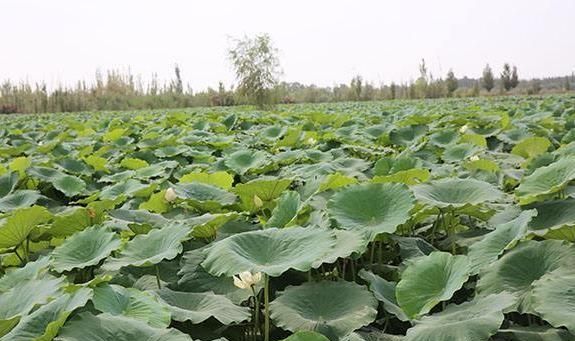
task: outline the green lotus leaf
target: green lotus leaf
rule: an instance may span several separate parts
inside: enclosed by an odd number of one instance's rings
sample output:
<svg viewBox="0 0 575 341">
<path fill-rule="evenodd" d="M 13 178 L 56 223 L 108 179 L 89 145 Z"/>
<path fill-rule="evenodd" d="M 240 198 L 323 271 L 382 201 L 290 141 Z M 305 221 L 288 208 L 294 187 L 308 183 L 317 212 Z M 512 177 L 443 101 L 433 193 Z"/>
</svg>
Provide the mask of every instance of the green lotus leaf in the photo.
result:
<svg viewBox="0 0 575 341">
<path fill-rule="evenodd" d="M 390 182 L 395 183 L 402 183 L 408 185 L 413 185 L 421 183 L 428 181 L 431 175 L 428 169 L 411 169 L 410 170 L 400 171 L 395 173 L 391 175 L 381 176 L 375 176 L 372 180 L 373 183 L 386 183 Z"/>
<path fill-rule="evenodd" d="M 81 179 L 77 177 L 69 175 L 64 175 L 54 180 L 53 184 L 54 188 L 55 188 L 65 194 L 66 196 L 71 197 L 76 196 L 85 192 L 86 188 L 86 183 Z"/>
<path fill-rule="evenodd" d="M 40 193 L 34 190 L 17 190 L 1 198 L 0 199 L 0 212 L 7 212 L 15 210 L 21 208 L 28 207 L 36 203 L 42 196 Z"/>
<path fill-rule="evenodd" d="M 497 226 L 495 230 L 484 237 L 480 241 L 475 243 L 469 247 L 468 255 L 471 262 L 471 274 L 477 274 L 481 270 L 497 260 L 500 255 L 505 251 L 510 249 L 526 235 L 528 231 L 528 225 L 537 214 L 536 210 L 523 211 L 522 213 L 516 218 L 504 224 Z"/>
<path fill-rule="evenodd" d="M 511 293 L 516 297 L 514 305 L 512 309 L 521 313 L 533 312 L 533 296 L 532 289 L 535 282 L 546 274 L 559 268 L 572 265 L 575 261 L 575 247 L 566 244 L 562 241 L 553 240 L 539 241 L 523 241 L 483 271 L 477 284 L 477 290 L 482 296 L 505 291 Z"/>
<path fill-rule="evenodd" d="M 513 147 L 511 154 L 517 155 L 521 156 L 526 159 L 531 159 L 546 152 L 551 145 L 551 142 L 547 138 L 543 137 L 529 137 L 522 140 Z"/>
<path fill-rule="evenodd" d="M 149 166 L 135 170 L 134 177 L 140 179 L 147 180 L 151 178 L 162 177 L 169 177 L 173 168 L 176 168 L 179 164 L 175 161 L 162 161 L 164 162 L 159 162 Z"/>
<path fill-rule="evenodd" d="M 556 230 L 565 227 L 571 227 L 575 226 L 575 201 L 574 197 L 569 199 L 566 199 L 547 201 L 530 206 L 532 208 L 536 209 L 538 213 L 536 217 L 531 222 L 529 225 L 530 229 L 537 235 L 543 235 L 550 230 Z"/>
<path fill-rule="evenodd" d="M 565 188 L 569 182 L 575 179 L 575 157 L 569 157 L 560 160 L 548 166 L 538 168 L 531 174 L 522 179 L 520 184 L 516 189 L 515 194 L 520 204 L 525 205 L 537 201 L 541 198 L 558 192 Z"/>
<path fill-rule="evenodd" d="M 558 269 L 545 275 L 535 283 L 533 288 L 534 310 L 545 320 L 555 327 L 566 327 L 570 332 L 575 334 L 575 272 L 572 267 L 571 268 Z"/>
<path fill-rule="evenodd" d="M 201 264 L 208 272 L 215 276 L 227 275 L 232 276 L 245 271 L 258 272 L 263 272 L 271 276 L 278 276 L 289 269 L 295 269 L 301 271 L 309 271 L 317 261 L 323 259 L 332 252 L 336 244 L 336 237 L 334 233 L 324 229 L 294 227 L 287 229 L 272 228 L 233 235 L 215 243 L 208 249 L 206 258 Z"/>
<path fill-rule="evenodd" d="M 251 316 L 249 308 L 237 306 L 224 296 L 215 294 L 211 292 L 194 293 L 190 292 L 178 292 L 167 289 L 163 289 L 156 292 L 157 296 L 166 304 L 172 315 L 172 319 L 182 322 L 186 321 L 190 321 L 195 324 L 200 323 L 211 317 L 213 317 L 225 325 L 241 322 L 250 319 Z"/>
<path fill-rule="evenodd" d="M 349 185 L 358 183 L 358 180 L 352 177 L 347 176 L 340 173 L 336 172 L 325 177 L 322 183 L 319 185 L 318 192 L 324 192 L 322 191 L 332 190 Z"/>
<path fill-rule="evenodd" d="M 112 219 L 115 225 L 123 225 L 127 228 L 136 225 L 147 225 L 151 227 L 160 228 L 163 226 L 168 225 L 170 221 L 161 215 L 148 212 L 144 210 L 137 210 L 117 209 L 109 212 L 109 215 L 114 219 Z"/>
<path fill-rule="evenodd" d="M 183 221 L 186 225 L 193 227 L 191 235 L 196 238 L 213 238 L 216 236 L 219 229 L 221 227 L 227 223 L 235 219 L 239 216 L 236 212 L 229 212 L 231 213 L 213 214 L 207 213 L 200 216 L 187 219 Z"/>
<path fill-rule="evenodd" d="M 270 219 L 265 223 L 266 227 L 275 227 L 280 228 L 284 227 L 294 220 L 300 208 L 301 202 L 299 193 L 292 191 L 285 191 L 277 200 L 277 205 L 273 210 Z"/>
<path fill-rule="evenodd" d="M 0 321 L 5 320 L 9 320 L 19 316 L 26 316 L 37 304 L 45 304 L 51 299 L 60 295 L 60 291 L 64 284 L 65 278 L 57 278 L 47 275 L 41 278 L 25 281 L 15 286 L 0 294 Z"/>
<path fill-rule="evenodd" d="M 92 290 L 87 288 L 81 288 L 71 293 L 66 293 L 54 300 L 42 306 L 29 315 L 22 318 L 16 327 L 0 339 L 2 341 L 27 341 L 31 340 L 42 341 L 52 340 L 57 334 L 59 330 L 69 316 L 74 310 L 85 306 L 92 296 Z"/>
<path fill-rule="evenodd" d="M 175 329 L 154 328 L 145 323 L 145 322 L 126 317 L 107 314 L 102 314 L 95 316 L 88 312 L 84 312 L 72 320 L 67 322 L 61 329 L 58 337 L 54 341 L 132 341 L 136 340 L 163 341 L 192 341 L 191 337 Z"/>
<path fill-rule="evenodd" d="M 274 200 L 278 198 L 290 185 L 292 181 L 289 179 L 279 179 L 268 177 L 262 177 L 243 184 L 236 185 L 233 192 L 239 196 L 241 200 L 243 209 L 244 209 L 250 212 L 255 212 L 262 208 L 272 209 L 274 204 Z M 262 201 L 263 206 L 260 207 L 253 201 L 256 196 Z"/>
<path fill-rule="evenodd" d="M 366 234 L 372 239 L 379 233 L 394 233 L 398 225 L 405 223 L 408 219 L 410 210 L 414 207 L 414 197 L 405 185 L 395 184 L 361 184 L 347 187 L 336 193 L 328 203 L 328 210 L 331 217 L 335 219 L 341 229 L 356 230 Z"/>
<path fill-rule="evenodd" d="M 379 301 L 383 302 L 383 306 L 386 311 L 394 315 L 402 321 L 408 321 L 409 319 L 405 314 L 398 304 L 396 298 L 396 283 L 388 281 L 368 271 L 361 269 L 359 273 L 359 277 L 366 281 L 369 285 L 370 290 Z"/>
<path fill-rule="evenodd" d="M 50 262 L 49 257 L 41 257 L 35 261 L 27 263 L 24 267 L 20 268 L 13 268 L 6 272 L 0 279 L 0 293 L 5 292 L 19 285 L 23 282 L 30 281 L 35 280 L 33 279 L 43 278 L 48 271 Z"/>
<path fill-rule="evenodd" d="M 504 319 L 503 310 L 513 304 L 513 297 L 506 293 L 502 293 L 476 299 L 470 302 L 466 302 L 459 305 L 449 305 L 446 309 L 439 313 L 429 316 L 424 317 L 420 320 L 416 321 L 414 327 L 408 329 L 405 341 L 466 341 L 487 340 L 497 332 Z"/>
<path fill-rule="evenodd" d="M 337 340 L 357 329 L 374 321 L 377 314 L 377 301 L 369 291 L 364 287 L 354 283 L 343 281 L 324 281 L 320 282 L 308 282 L 299 286 L 291 286 L 285 289 L 270 305 L 271 318 L 276 326 L 293 332 L 302 331 L 313 331 L 323 334 L 331 340 Z"/>
<path fill-rule="evenodd" d="M 232 204 L 236 201 L 236 196 L 232 193 L 214 186 L 202 183 L 197 182 L 193 183 L 182 183 L 171 186 L 175 191 L 178 197 L 189 201 L 191 205 L 205 210 L 216 209 L 222 206 L 228 206 Z"/>
<path fill-rule="evenodd" d="M 120 162 L 120 166 L 126 168 L 126 169 L 135 170 L 150 166 L 149 165 L 147 161 L 136 158 L 125 158 Z"/>
<path fill-rule="evenodd" d="M 227 190 L 231 189 L 233 184 L 234 180 L 233 176 L 226 172 L 222 171 L 212 173 L 200 172 L 189 173 L 182 176 L 179 180 L 180 183 L 191 183 L 195 182 L 202 183 L 219 187 Z"/>
<path fill-rule="evenodd" d="M 417 199 L 429 205 L 442 208 L 449 207 L 459 208 L 468 205 L 475 205 L 496 200 L 502 197 L 504 194 L 492 185 L 482 181 L 469 178 L 467 179 L 447 178 L 428 184 L 423 184 L 412 187 Z"/>
<path fill-rule="evenodd" d="M 13 173 L 9 172 L 0 176 L 0 198 L 4 197 L 14 191 L 18 184 L 19 178 L 17 173 Z"/>
<path fill-rule="evenodd" d="M 427 130 L 427 125 L 412 125 L 404 127 L 393 129 L 389 134 L 390 141 L 395 145 L 406 146 L 414 145 L 426 134 Z"/>
<path fill-rule="evenodd" d="M 461 136 L 459 140 L 459 143 L 468 143 L 481 147 L 487 147 L 487 142 L 485 137 L 481 135 L 472 133 L 466 133 Z"/>
<path fill-rule="evenodd" d="M 153 229 L 148 234 L 142 235 L 138 235 L 126 244 L 125 248 L 121 250 L 118 256 L 114 258 L 108 258 L 102 267 L 106 270 L 113 271 L 126 266 L 148 266 L 156 264 L 165 259 L 169 260 L 174 258 L 183 251 L 182 242 L 189 238 L 190 228 L 177 224 L 172 224 L 159 229 Z"/>
<path fill-rule="evenodd" d="M 375 176 L 386 176 L 394 174 L 399 172 L 421 167 L 422 163 L 420 159 L 409 157 L 399 156 L 401 157 L 386 157 L 382 158 L 375 163 L 373 171 Z"/>
<path fill-rule="evenodd" d="M 210 274 L 199 264 L 206 258 L 202 248 L 186 252 L 182 258 L 181 270 L 177 273 L 181 278 L 178 280 L 177 285 L 178 290 L 182 291 L 203 293 L 208 291 L 213 292 L 218 295 L 222 295 L 228 298 L 235 304 L 240 304 L 252 296 L 252 291 L 250 288 L 244 289 L 239 288 L 234 285 L 232 277 L 224 276 L 217 277 Z M 261 288 L 261 283 L 256 285 L 258 292 Z"/>
<path fill-rule="evenodd" d="M 284 339 L 281 341 L 329 341 L 329 339 L 325 336 L 319 333 L 310 331 L 299 331 Z"/>
<path fill-rule="evenodd" d="M 435 247 L 423 239 L 418 237 L 407 237 L 392 235 L 392 239 L 396 242 L 399 248 L 399 254 L 404 262 L 418 257 L 426 256 L 433 252 L 438 250 Z"/>
<path fill-rule="evenodd" d="M 500 329 L 498 334 L 505 336 L 510 336 L 514 337 L 513 340 L 529 341 L 570 341 L 574 340 L 574 336 L 566 330 L 562 329 L 556 329 L 543 326 L 531 326 L 529 327 L 515 326 L 511 328 Z"/>
<path fill-rule="evenodd" d="M 171 316 L 170 312 L 167 307 L 158 301 L 152 294 L 133 288 L 125 288 L 121 286 L 104 284 L 95 288 L 92 300 L 94 308 L 101 312 L 110 314 L 114 316 L 123 316 L 142 321 L 153 327 L 160 328 L 166 327 L 170 324 Z"/>
<path fill-rule="evenodd" d="M 456 291 L 460 289 L 470 276 L 470 265 L 468 257 L 460 255 L 454 255 L 444 252 L 432 252 L 430 255 L 417 258 L 410 262 L 402 274 L 401 279 L 396 287 L 396 297 L 399 305 L 408 317 L 412 319 L 428 313 L 435 306 L 439 303 L 450 299 Z"/>
<path fill-rule="evenodd" d="M 447 147 L 442 155 L 442 159 L 447 162 L 459 162 L 464 160 L 472 156 L 477 153 L 481 148 L 473 144 L 467 143 L 463 143 L 459 144 L 452 145 Z"/>
<path fill-rule="evenodd" d="M 246 150 L 240 150 L 228 155 L 225 159 L 225 165 L 236 173 L 242 175 L 246 173 L 250 170 L 260 168 L 264 166 L 268 163 L 269 159 L 268 154 L 262 151 Z"/>
<path fill-rule="evenodd" d="M 53 269 L 58 272 L 70 271 L 74 269 L 81 269 L 90 266 L 96 265 L 102 260 L 109 256 L 112 252 L 120 247 L 121 243 L 114 232 L 110 232 L 105 228 L 94 226 L 71 236 L 53 251 L 51 255 Z"/>
<path fill-rule="evenodd" d="M 81 160 L 72 158 L 68 157 L 70 158 L 66 158 L 58 160 L 55 163 L 58 167 L 69 173 L 79 175 L 92 176 L 93 172 L 88 166 L 88 165 Z"/>
<path fill-rule="evenodd" d="M 136 193 L 148 187 L 148 185 L 143 184 L 138 181 L 133 179 L 130 179 L 125 182 L 118 183 L 104 188 L 100 193 L 100 199 L 106 199 L 115 200 L 122 196 L 131 197 Z"/>
<path fill-rule="evenodd" d="M 434 145 L 438 146 L 439 147 L 445 147 L 455 142 L 458 136 L 457 130 L 453 130 L 449 129 L 450 130 L 443 130 L 433 133 L 430 137 L 430 142 Z"/>
<path fill-rule="evenodd" d="M 463 165 L 465 169 L 472 171 L 479 171 L 498 172 L 500 169 L 499 165 L 494 161 L 487 159 L 479 159 L 475 160 L 470 160 L 466 161 Z"/>
<path fill-rule="evenodd" d="M 26 240 L 32 231 L 39 225 L 48 222 L 52 217 L 52 215 L 46 208 L 38 206 L 34 206 L 29 208 L 23 208 L 13 211 L 12 214 L 2 221 L 0 221 L 0 249 L 14 247 L 19 245 Z"/>
<path fill-rule="evenodd" d="M 147 201 L 141 203 L 138 208 L 142 210 L 147 210 L 153 213 L 164 213 L 170 210 L 170 206 L 168 202 L 165 198 L 166 189 L 159 192 L 152 194 Z"/>
</svg>

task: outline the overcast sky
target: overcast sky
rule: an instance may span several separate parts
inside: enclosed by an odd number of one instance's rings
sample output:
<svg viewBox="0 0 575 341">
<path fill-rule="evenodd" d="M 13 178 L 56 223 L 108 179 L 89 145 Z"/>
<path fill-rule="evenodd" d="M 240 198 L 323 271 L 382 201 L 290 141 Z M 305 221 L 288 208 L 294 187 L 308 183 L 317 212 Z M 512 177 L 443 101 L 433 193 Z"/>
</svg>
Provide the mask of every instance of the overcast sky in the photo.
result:
<svg viewBox="0 0 575 341">
<path fill-rule="evenodd" d="M 478 77 L 485 64 L 489 62 L 498 73 L 505 60 L 517 65 L 521 78 L 570 74 L 575 68 L 575 0 L 375 0 L 371 1 L 309 0 L 274 1 L 238 0 L 167 0 L 157 1 L 135 0 L 0 0 L 0 79 L 37 81 L 45 80 L 50 84 L 70 84 L 79 79 L 93 80 L 96 69 L 129 69 L 147 80 L 155 71 L 162 80 L 172 77 L 174 63 L 182 67 L 184 81 L 197 90 L 222 81 L 229 86 L 235 79 L 225 56 L 231 38 L 268 32 L 280 51 L 283 80 L 328 85 L 348 82 L 356 73 L 375 83 L 403 82 L 417 77 L 419 60 L 424 57 L 432 74 L 443 76 L 451 67 L 458 76 Z"/>
</svg>

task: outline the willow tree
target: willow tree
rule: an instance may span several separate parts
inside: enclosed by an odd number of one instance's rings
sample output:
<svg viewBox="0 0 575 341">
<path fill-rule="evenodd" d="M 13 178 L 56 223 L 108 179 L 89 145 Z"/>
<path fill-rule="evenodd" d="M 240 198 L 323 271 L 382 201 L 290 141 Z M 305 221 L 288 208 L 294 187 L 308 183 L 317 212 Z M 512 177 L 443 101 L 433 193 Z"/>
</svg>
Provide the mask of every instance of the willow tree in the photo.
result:
<svg viewBox="0 0 575 341">
<path fill-rule="evenodd" d="M 278 82 L 279 75 L 281 74 L 279 65 L 278 52 L 273 46 L 271 39 L 266 33 L 252 38 L 246 37 L 234 41 L 234 46 L 228 50 L 228 56 L 234 69 L 238 83 L 238 90 L 241 95 L 246 97 L 250 103 L 254 104 L 261 108 L 269 107 L 273 102 L 272 90 Z"/>
</svg>

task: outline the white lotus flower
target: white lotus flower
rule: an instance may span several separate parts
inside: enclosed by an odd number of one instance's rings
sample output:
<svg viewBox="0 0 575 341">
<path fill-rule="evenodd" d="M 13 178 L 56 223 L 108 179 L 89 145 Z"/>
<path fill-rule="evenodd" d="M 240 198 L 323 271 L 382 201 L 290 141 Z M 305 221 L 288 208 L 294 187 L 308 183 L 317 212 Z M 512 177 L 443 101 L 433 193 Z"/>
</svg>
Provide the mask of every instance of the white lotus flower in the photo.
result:
<svg viewBox="0 0 575 341">
<path fill-rule="evenodd" d="M 313 145 L 317 143 L 317 140 L 313 138 L 308 138 L 310 139 L 307 139 L 306 143 L 310 145 Z"/>
<path fill-rule="evenodd" d="M 459 132 L 463 134 L 464 133 L 468 130 L 469 127 L 466 125 L 462 126 L 459 130 Z"/>
<path fill-rule="evenodd" d="M 164 198 L 167 202 L 172 202 L 176 200 L 177 199 L 177 195 L 174 189 L 172 188 L 168 188 L 165 193 Z"/>
<path fill-rule="evenodd" d="M 476 155 L 474 155 L 470 157 L 470 161 L 478 161 L 479 159 L 480 158 Z"/>
<path fill-rule="evenodd" d="M 262 277 L 261 272 L 258 272 L 253 274 L 248 271 L 244 271 L 246 272 L 241 272 L 239 275 L 233 276 L 234 284 L 237 287 L 243 289 L 247 289 L 255 285 L 259 282 L 260 282 Z"/>
</svg>

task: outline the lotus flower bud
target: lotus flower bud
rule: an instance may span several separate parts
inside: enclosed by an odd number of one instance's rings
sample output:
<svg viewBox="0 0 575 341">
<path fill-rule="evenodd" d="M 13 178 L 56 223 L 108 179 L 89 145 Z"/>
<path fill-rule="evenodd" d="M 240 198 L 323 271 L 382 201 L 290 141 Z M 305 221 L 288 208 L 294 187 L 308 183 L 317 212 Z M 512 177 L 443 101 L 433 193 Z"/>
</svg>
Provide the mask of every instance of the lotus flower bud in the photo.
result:
<svg viewBox="0 0 575 341">
<path fill-rule="evenodd" d="M 470 157 L 470 161 L 478 161 L 479 159 L 480 158 L 476 155 L 474 155 Z"/>
<path fill-rule="evenodd" d="M 464 133 L 468 130 L 468 127 L 469 126 L 466 125 L 462 126 L 459 130 L 459 132 L 463 134 Z"/>
<path fill-rule="evenodd" d="M 177 199 L 177 195 L 174 189 L 172 188 L 168 188 L 165 193 L 164 198 L 167 202 L 172 202 L 176 200 Z"/>
</svg>

